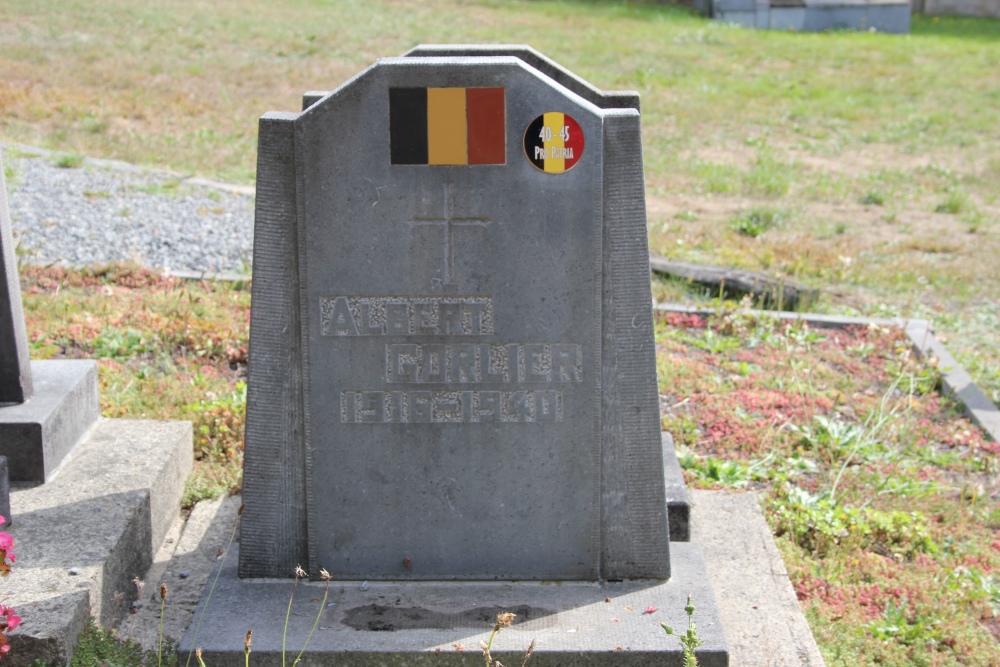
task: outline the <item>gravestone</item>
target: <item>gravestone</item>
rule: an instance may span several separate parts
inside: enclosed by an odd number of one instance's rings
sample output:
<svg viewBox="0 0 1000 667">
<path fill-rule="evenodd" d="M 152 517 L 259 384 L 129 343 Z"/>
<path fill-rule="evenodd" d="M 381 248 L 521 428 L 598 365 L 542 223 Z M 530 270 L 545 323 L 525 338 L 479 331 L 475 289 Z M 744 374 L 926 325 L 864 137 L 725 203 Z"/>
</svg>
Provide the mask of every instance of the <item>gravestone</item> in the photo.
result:
<svg viewBox="0 0 1000 667">
<path fill-rule="evenodd" d="M 20 294 L 20 287 L 3 175 L 0 170 L 0 238 L 0 405 L 22 404 L 32 396 L 31 371 Z"/>
<path fill-rule="evenodd" d="M 595 652 L 613 660 L 615 648 L 631 642 L 659 660 L 670 645 L 656 623 L 643 624 L 642 639 L 624 626 L 612 628 L 596 603 L 613 594 L 658 601 L 681 615 L 686 593 L 697 589 L 705 606 L 701 627 L 710 636 L 703 664 L 726 665 L 726 651 L 700 554 L 694 545 L 670 545 L 655 366 L 639 111 L 596 104 L 629 96 L 582 96 L 515 54 L 521 47 L 484 47 L 470 55 L 441 52 L 383 59 L 330 94 L 307 93 L 302 113 L 266 113 L 260 120 L 245 460 L 238 572 L 226 569 L 210 601 L 202 600 L 201 638 L 189 631 L 184 647 L 201 646 L 215 665 L 241 661 L 242 634 L 279 591 L 262 578 L 288 577 L 300 563 L 315 579 L 322 567 L 343 584 L 311 646 L 348 662 L 382 650 L 401 663 L 475 629 L 489 629 L 498 609 L 509 608 L 559 631 L 538 650 Z M 280 635 L 253 624 L 255 652 L 273 657 Z M 396 612 L 386 617 L 381 600 L 395 600 Z M 367 638 L 365 631 L 396 630 Z M 538 583 L 560 581 L 559 591 Z"/>
<path fill-rule="evenodd" d="M 132 599 L 123 597 L 135 578 L 144 578 L 156 552 L 176 518 L 193 458 L 191 422 L 166 422 L 100 419 L 96 362 L 91 360 L 30 360 L 2 166 L 0 167 L 0 418 L 0 514 L 8 520 L 1 528 L 10 528 L 20 557 L 14 575 L 5 581 L 4 603 L 18 610 L 24 620 L 13 637 L 10 658 L 15 666 L 35 663 L 68 664 L 88 616 L 109 627 L 120 621 Z"/>
<path fill-rule="evenodd" d="M 911 0 L 689 0 L 684 2 L 701 13 L 726 23 L 731 23 L 750 28 L 815 32 L 834 30 L 868 30 L 888 33 L 905 34 L 910 32 L 911 16 Z"/>
<path fill-rule="evenodd" d="M 646 244 L 638 111 L 596 108 L 515 58 L 410 58 L 380 64 L 299 115 L 265 114 L 261 126 L 245 488 L 249 534 L 244 534 L 241 569 L 245 576 L 278 576 L 305 562 L 346 578 L 587 579 L 669 576 L 669 563 Z M 289 495 L 276 499 L 270 491 L 280 481 Z M 256 535 L 282 546 L 264 550 Z M 275 504 L 296 514 L 273 513 Z"/>
<path fill-rule="evenodd" d="M 17 482 L 46 482 L 89 427 L 95 423 L 99 416 L 96 362 L 88 360 L 30 361 L 29 356 L 12 233 L 2 169 L 0 164 L 0 456 L 6 456 L 10 480 Z"/>
</svg>

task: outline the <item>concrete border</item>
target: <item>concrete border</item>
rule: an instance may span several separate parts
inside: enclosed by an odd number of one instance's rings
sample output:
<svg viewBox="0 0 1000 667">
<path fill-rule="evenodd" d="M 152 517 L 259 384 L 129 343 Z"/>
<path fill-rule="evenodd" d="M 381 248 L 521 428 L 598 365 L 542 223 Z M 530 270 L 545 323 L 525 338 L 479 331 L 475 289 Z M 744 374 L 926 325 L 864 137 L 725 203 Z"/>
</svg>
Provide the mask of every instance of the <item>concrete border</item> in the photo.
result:
<svg viewBox="0 0 1000 667">
<path fill-rule="evenodd" d="M 101 420 L 80 443 L 50 483 L 12 491 L 11 502 L 14 518 L 10 531 L 16 541 L 18 560 L 5 582 L 4 603 L 15 608 L 24 621 L 11 637 L 11 650 L 3 662 L 25 667 L 37 659 L 53 664 L 67 664 L 88 616 L 93 615 L 102 625 L 113 625 L 124 617 L 136 592 L 131 579 L 144 576 L 152 563 L 152 555 L 177 517 L 184 485 L 193 463 L 192 427 L 189 421 Z"/>
<path fill-rule="evenodd" d="M 790 321 L 801 321 L 818 328 L 843 329 L 852 326 L 865 326 L 874 325 L 900 328 L 906 333 L 915 352 L 921 357 L 936 361 L 941 374 L 942 384 L 945 394 L 952 396 L 963 404 L 965 414 L 995 442 L 1000 442 L 1000 410 L 974 382 L 969 374 L 934 336 L 932 327 L 928 320 L 900 318 L 885 319 L 773 311 L 747 310 L 742 312 L 758 316 L 767 316 Z M 706 316 L 718 313 L 719 309 L 688 306 L 680 304 L 656 304 L 654 313 L 679 313 Z"/>
<path fill-rule="evenodd" d="M 487 639 L 498 612 L 509 610 L 519 614 L 514 625 L 500 633 L 494 643 L 494 655 L 505 664 L 517 664 L 533 639 L 537 643 L 530 663 L 539 667 L 609 665 L 681 667 L 680 642 L 666 635 L 658 624 L 662 621 L 682 632 L 688 625 L 683 607 L 688 593 L 693 593 L 696 606 L 695 621 L 704 644 L 697 652 L 699 664 L 709 667 L 740 665 L 727 659 L 726 637 L 712 591 L 705 558 L 697 544 L 671 544 L 672 579 L 613 582 L 364 582 L 331 582 L 329 600 L 301 662 L 306 667 L 335 664 L 365 667 L 380 665 L 443 667 L 481 663 L 480 642 Z M 282 664 L 283 628 L 280 616 L 289 603 L 291 580 L 237 578 L 235 547 L 224 564 L 209 605 L 199 605 L 200 635 L 196 641 L 191 628 L 181 645 L 182 656 L 200 646 L 206 663 L 218 667 L 243 666 L 243 640 L 248 628 L 253 630 L 253 663 L 267 667 Z M 298 583 L 287 636 L 288 650 L 293 656 L 303 644 L 316 616 L 324 588 L 321 582 Z"/>
<path fill-rule="evenodd" d="M 691 534 L 701 545 L 730 653 L 730 665 L 742 667 L 823 667 L 824 663 L 787 576 L 787 572 L 755 493 L 691 490 Z M 158 641 L 159 600 L 155 589 L 161 581 L 170 585 L 163 636 L 178 641 L 188 630 L 188 646 L 207 646 L 203 638 L 211 637 L 209 625 L 201 624 L 196 639 L 194 634 L 199 622 L 194 609 L 210 586 L 220 559 L 235 562 L 234 553 L 224 556 L 230 538 L 236 530 L 239 496 L 197 504 L 186 524 L 179 518 L 148 576 L 148 585 L 136 613 L 129 616 L 119 629 L 120 636 L 138 639 L 148 649 L 155 649 Z M 264 626 L 253 625 L 256 650 L 260 627 L 280 624 L 291 582 L 272 580 L 270 586 L 285 590 L 277 609 L 267 609 Z M 467 664 L 482 664 L 476 645 L 467 645 L 464 657 Z M 295 597 L 315 614 L 315 595 L 302 591 Z M 701 628 L 700 598 L 695 597 L 695 619 Z M 640 614 L 641 608 L 631 612 L 619 608 L 610 616 L 626 621 L 618 612 Z M 668 619 L 657 612 L 648 619 L 654 624 Z M 240 642 L 248 627 L 244 627 L 233 641 Z M 631 664 L 626 653 L 621 654 L 622 664 Z M 290 651 L 297 652 L 301 645 L 290 643 Z M 186 650 L 179 655 L 182 662 L 189 660 Z M 457 658 L 453 646 L 443 649 Z M 663 637 L 663 641 L 676 643 L 676 639 Z M 213 594 L 212 607 L 218 602 Z"/>
</svg>

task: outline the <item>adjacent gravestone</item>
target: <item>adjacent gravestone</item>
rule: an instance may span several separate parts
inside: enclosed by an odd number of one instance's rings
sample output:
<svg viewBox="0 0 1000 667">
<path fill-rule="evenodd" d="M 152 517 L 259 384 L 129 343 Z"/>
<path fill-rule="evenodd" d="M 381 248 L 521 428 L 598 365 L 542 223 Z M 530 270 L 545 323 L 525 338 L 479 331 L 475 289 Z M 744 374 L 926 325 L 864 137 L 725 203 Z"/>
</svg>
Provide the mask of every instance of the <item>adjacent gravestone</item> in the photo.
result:
<svg viewBox="0 0 1000 667">
<path fill-rule="evenodd" d="M 911 16 L 911 3 L 907 0 L 686 0 L 685 4 L 692 6 L 696 11 L 722 22 L 738 24 L 749 28 L 819 32 L 831 30 L 867 30 L 890 33 L 904 34 L 910 32 Z"/>
<path fill-rule="evenodd" d="M 656 377 L 638 109 L 609 106 L 616 97 L 566 78 L 589 99 L 551 77 L 565 71 L 515 47 L 423 47 L 402 58 L 383 59 L 330 94 L 307 93 L 303 113 L 266 113 L 260 122 L 244 483 L 238 573 L 227 564 L 181 648 L 201 647 L 212 665 L 243 664 L 241 637 L 252 627 L 255 653 L 273 661 L 283 646 L 313 638 L 307 658 L 345 664 L 414 664 L 477 641 L 504 608 L 527 622 L 505 632 L 521 651 L 537 637 L 536 659 L 553 665 L 570 654 L 589 664 L 612 664 L 624 656 L 651 664 L 680 655 L 653 619 L 636 612 L 619 625 L 608 614 L 663 608 L 661 619 L 680 627 L 686 593 L 694 591 L 700 604 L 701 664 L 724 666 L 728 658 L 703 560 L 695 544 L 670 545 Z M 295 619 L 286 632 L 268 622 L 287 590 L 266 577 L 288 578 L 300 563 L 315 578 L 322 567 L 341 583 L 315 634 Z"/>
<path fill-rule="evenodd" d="M 19 280 L 3 175 L 0 170 L 0 406 L 22 403 L 31 397 L 32 392 L 31 371 L 20 294 Z"/>
<path fill-rule="evenodd" d="M 99 416 L 96 362 L 87 360 L 29 361 L 27 340 L 5 187 L 0 164 L 0 456 L 6 456 L 11 482 L 43 482 L 50 478 L 65 457 Z"/>
</svg>

